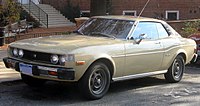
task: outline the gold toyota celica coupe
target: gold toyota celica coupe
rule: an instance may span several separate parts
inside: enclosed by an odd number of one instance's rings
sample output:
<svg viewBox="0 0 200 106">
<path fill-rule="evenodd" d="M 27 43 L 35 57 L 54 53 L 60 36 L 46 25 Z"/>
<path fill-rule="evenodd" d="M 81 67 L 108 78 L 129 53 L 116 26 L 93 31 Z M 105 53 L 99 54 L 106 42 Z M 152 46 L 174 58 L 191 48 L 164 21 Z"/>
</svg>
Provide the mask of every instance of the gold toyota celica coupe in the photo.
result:
<svg viewBox="0 0 200 106">
<path fill-rule="evenodd" d="M 176 31 L 165 22 L 160 20 L 150 18 L 127 16 L 97 16 L 89 19 L 74 32 L 68 35 L 64 35 L 44 37 L 22 40 L 10 44 L 8 50 L 8 57 L 3 58 L 6 68 L 12 68 L 21 73 L 21 77 L 24 82 L 30 86 L 42 86 L 45 82 L 49 80 L 71 82 L 77 82 L 81 92 L 87 99 L 98 99 L 103 97 L 108 90 L 111 82 L 125 80 L 150 76 L 160 74 L 164 74 L 165 79 L 169 82 L 179 82 L 182 78 L 185 69 L 185 65 L 189 63 L 192 59 L 196 60 L 196 44 L 193 40 L 181 37 Z"/>
</svg>

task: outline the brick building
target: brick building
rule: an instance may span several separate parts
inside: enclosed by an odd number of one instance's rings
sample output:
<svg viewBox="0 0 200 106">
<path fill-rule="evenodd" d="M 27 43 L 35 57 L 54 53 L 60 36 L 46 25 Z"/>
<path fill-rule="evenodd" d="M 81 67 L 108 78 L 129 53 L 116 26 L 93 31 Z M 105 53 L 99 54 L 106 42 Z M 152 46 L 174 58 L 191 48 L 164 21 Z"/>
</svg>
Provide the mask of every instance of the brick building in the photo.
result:
<svg viewBox="0 0 200 106">
<path fill-rule="evenodd" d="M 200 0 L 150 0 L 150 1 L 143 13 L 142 16 L 148 17 L 165 19 L 170 20 L 174 20 L 193 19 L 200 18 Z M 109 5 L 108 6 L 107 5 L 109 14 L 116 15 L 132 15 L 136 16 L 139 15 L 140 12 L 147 1 L 148 0 L 107 0 L 107 1 Z M 83 16 L 88 16 L 90 11 L 90 0 L 70 0 L 73 5 L 79 5 L 82 13 L 83 13 Z M 67 5 L 66 4 L 68 0 L 39 0 L 42 2 L 40 3 L 49 4 L 58 9 L 60 9 Z"/>
</svg>

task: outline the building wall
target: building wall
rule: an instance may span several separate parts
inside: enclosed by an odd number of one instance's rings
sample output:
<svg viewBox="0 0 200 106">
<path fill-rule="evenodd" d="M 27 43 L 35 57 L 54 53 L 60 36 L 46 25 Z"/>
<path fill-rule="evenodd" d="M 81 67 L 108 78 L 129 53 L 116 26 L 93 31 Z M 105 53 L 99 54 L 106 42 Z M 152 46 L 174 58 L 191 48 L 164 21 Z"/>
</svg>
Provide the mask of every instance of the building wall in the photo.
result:
<svg viewBox="0 0 200 106">
<path fill-rule="evenodd" d="M 200 0 L 151 0 L 144 11 L 142 15 L 142 16 L 158 18 L 159 17 L 165 18 L 166 16 L 166 11 L 179 11 L 179 15 L 180 15 L 179 19 L 187 19 L 200 18 Z M 147 0 L 113 0 L 112 3 L 113 10 L 113 14 L 122 14 L 123 10 L 135 10 L 137 11 L 137 15 L 139 15 L 140 12 L 145 4 Z M 119 4 L 123 4 L 124 5 L 119 5 Z M 131 1 L 133 2 L 130 2 Z"/>
<path fill-rule="evenodd" d="M 41 3 L 45 4 L 49 4 L 53 6 L 55 8 L 59 10 L 65 7 L 66 5 L 67 7 L 67 1 L 69 1 L 73 4 L 71 5 L 75 5 L 73 6 L 79 5 L 82 11 L 83 10 L 90 10 L 90 0 L 40 0 Z"/>
<path fill-rule="evenodd" d="M 177 19 L 191 19 L 200 18 L 200 0 L 150 0 L 150 1 L 146 8 L 142 14 L 141 16 L 166 19 L 166 11 L 178 11 L 179 13 L 179 18 Z M 118 15 L 122 15 L 124 10 L 133 11 L 135 11 L 137 15 L 137 17 L 145 4 L 147 0 L 111 0 L 112 10 L 111 8 L 111 13 L 108 14 Z M 64 8 L 62 7 L 66 6 L 68 0 L 41 0 L 41 2 L 46 4 L 50 4 L 56 8 L 59 9 Z M 73 5 L 79 5 L 82 11 L 83 10 L 90 10 L 90 0 L 69 0 L 71 1 Z"/>
</svg>

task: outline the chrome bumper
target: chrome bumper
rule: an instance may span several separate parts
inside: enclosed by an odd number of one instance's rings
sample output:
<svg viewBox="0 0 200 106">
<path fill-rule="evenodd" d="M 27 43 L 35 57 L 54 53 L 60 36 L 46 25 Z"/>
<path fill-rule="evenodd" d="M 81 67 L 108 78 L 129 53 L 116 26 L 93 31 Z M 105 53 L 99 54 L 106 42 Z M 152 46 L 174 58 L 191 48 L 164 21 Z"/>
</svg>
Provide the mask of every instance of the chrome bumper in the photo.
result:
<svg viewBox="0 0 200 106">
<path fill-rule="evenodd" d="M 192 60 L 190 61 L 194 63 L 197 61 L 198 55 L 199 54 L 195 54 Z"/>
<path fill-rule="evenodd" d="M 75 70 L 72 68 L 53 67 L 48 66 L 44 66 L 37 64 L 32 64 L 20 61 L 10 58 L 4 58 L 3 60 L 6 67 L 7 68 L 12 68 L 21 73 L 31 76 L 40 78 L 45 79 L 60 80 L 64 81 L 67 80 L 65 81 L 71 80 L 72 82 L 75 78 Z M 26 73 L 21 70 L 24 68 L 19 68 L 22 66 L 20 65 L 32 66 L 29 68 L 31 71 L 30 73 Z"/>
</svg>

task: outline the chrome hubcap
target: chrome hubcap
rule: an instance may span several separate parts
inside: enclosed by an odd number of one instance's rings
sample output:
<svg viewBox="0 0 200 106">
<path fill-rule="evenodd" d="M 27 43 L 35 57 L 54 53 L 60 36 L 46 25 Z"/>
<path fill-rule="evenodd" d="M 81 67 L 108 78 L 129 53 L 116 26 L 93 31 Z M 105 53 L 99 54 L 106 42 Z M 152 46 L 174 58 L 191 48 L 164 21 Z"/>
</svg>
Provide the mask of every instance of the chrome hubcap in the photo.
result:
<svg viewBox="0 0 200 106">
<path fill-rule="evenodd" d="M 93 82 L 92 82 L 94 86 L 95 89 L 99 89 L 101 86 L 101 84 L 102 80 L 101 82 L 102 78 L 101 80 L 101 75 L 97 75 L 93 78 Z"/>
<path fill-rule="evenodd" d="M 179 78 L 181 76 L 183 69 L 181 66 L 182 66 L 182 62 L 177 60 L 175 60 L 174 65 L 174 76 L 175 78 Z"/>
<path fill-rule="evenodd" d="M 106 75 L 103 69 L 95 69 L 90 78 L 90 88 L 93 93 L 98 94 L 99 94 L 105 89 L 107 80 Z"/>
</svg>

